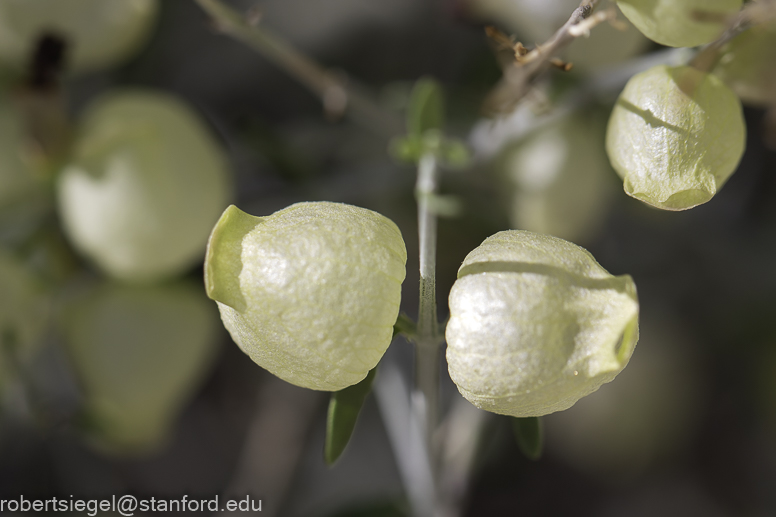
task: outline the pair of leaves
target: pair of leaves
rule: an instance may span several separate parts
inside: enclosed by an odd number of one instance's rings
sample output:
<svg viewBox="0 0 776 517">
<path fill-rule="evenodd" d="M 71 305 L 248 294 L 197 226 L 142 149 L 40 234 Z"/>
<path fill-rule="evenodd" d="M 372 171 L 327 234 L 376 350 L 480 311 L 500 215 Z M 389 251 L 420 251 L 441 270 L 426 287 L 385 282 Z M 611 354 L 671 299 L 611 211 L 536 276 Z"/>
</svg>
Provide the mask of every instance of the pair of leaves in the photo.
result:
<svg viewBox="0 0 776 517">
<path fill-rule="evenodd" d="M 413 163 L 417 163 L 424 154 L 433 154 L 442 162 L 453 167 L 461 167 L 466 165 L 470 158 L 468 150 L 462 142 L 456 139 L 448 138 L 443 136 L 445 102 L 441 86 L 431 78 L 421 78 L 414 87 L 410 96 L 407 112 L 407 134 L 394 140 L 391 144 L 391 154 L 399 160 Z"/>
</svg>

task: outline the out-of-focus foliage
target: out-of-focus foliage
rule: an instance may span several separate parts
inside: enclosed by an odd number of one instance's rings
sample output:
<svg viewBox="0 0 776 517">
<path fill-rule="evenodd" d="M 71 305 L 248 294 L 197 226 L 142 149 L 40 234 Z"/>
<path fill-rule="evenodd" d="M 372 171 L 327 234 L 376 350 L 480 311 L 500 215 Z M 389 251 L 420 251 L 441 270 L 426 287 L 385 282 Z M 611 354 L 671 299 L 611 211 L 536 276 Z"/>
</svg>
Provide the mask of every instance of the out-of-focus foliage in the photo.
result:
<svg viewBox="0 0 776 517">
<path fill-rule="evenodd" d="M 656 319 L 642 318 L 638 356 L 618 378 L 617 383 L 604 386 L 596 393 L 582 400 L 573 408 L 547 419 L 548 438 L 552 452 L 584 472 L 610 479 L 638 476 L 649 468 L 669 461 L 690 444 L 698 430 L 697 418 L 704 406 L 703 391 L 704 364 L 694 344 L 688 342 L 685 330 L 676 326 L 669 317 L 664 316 Z"/>
<path fill-rule="evenodd" d="M 154 24 L 159 6 L 158 0 L 4 0 L 0 5 L 0 63 L 18 69 L 25 68 L 41 33 L 45 31 L 64 38 L 68 45 L 67 59 L 70 70 L 77 71 L 104 67 L 118 63 L 134 53 L 147 39 Z"/>
<path fill-rule="evenodd" d="M 585 242 L 598 232 L 608 212 L 612 196 L 615 192 L 614 172 L 610 167 L 604 148 L 605 121 L 595 113 L 581 113 L 535 131 L 524 139 L 506 148 L 496 163 L 497 173 L 504 186 L 503 192 L 513 228 L 548 234 L 574 242 Z"/>
<path fill-rule="evenodd" d="M 132 286 L 110 283 L 99 285 L 69 301 L 60 318 L 68 354 L 83 393 L 83 430 L 96 446 L 115 453 L 134 454 L 146 452 L 160 445 L 169 434 L 179 412 L 211 368 L 218 325 L 216 312 L 203 294 L 199 285 L 186 282 L 151 286 Z"/>
<path fill-rule="evenodd" d="M 5 384 L 17 377 L 19 368 L 25 367 L 36 351 L 47 328 L 50 305 L 49 297 L 33 273 L 21 262 L 3 252 L 0 252 L 0 392 Z"/>
<path fill-rule="evenodd" d="M 722 78 L 744 102 L 759 105 L 776 105 L 776 24 L 767 24 L 753 27 L 736 37 L 725 46 L 720 61 L 714 70 L 715 74 Z"/>
</svg>

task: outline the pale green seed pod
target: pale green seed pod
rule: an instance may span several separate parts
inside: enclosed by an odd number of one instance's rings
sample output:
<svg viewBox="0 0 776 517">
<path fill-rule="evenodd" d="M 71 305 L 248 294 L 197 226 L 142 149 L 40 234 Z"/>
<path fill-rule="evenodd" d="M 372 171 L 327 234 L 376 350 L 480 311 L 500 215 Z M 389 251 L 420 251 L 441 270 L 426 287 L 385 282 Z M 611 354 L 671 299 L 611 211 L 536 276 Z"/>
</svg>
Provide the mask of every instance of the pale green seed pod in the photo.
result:
<svg viewBox="0 0 776 517">
<path fill-rule="evenodd" d="M 144 91 L 127 91 L 108 94 L 91 106 L 81 122 L 71 163 L 60 174 L 58 184 L 58 201 L 65 231 L 74 246 L 113 278 L 130 281 L 152 281 L 181 274 L 202 259 L 210 230 L 227 204 L 232 192 L 232 181 L 223 151 L 197 116 L 184 104 L 172 96 Z"/>
<path fill-rule="evenodd" d="M 205 267 L 205 282 L 208 295 L 217 302 L 225 326 L 241 349 L 259 365 L 287 382 L 310 389 L 336 391 L 361 381 L 377 364 L 392 340 L 394 324 L 398 315 L 402 283 L 405 276 L 406 250 L 400 231 L 392 221 L 377 213 L 349 205 L 325 202 L 297 203 L 266 217 L 254 217 L 230 205 L 214 228 L 209 241 Z"/>
<path fill-rule="evenodd" d="M 617 4 L 628 19 L 647 37 L 660 44 L 675 47 L 693 47 L 711 42 L 721 35 L 726 27 L 725 18 L 735 15 L 742 5 L 742 0 L 617 0 Z"/>
<path fill-rule="evenodd" d="M 155 20 L 159 5 L 158 0 L 3 0 L 0 4 L 0 62 L 18 69 L 25 69 L 39 38 L 45 32 L 52 32 L 64 37 L 68 45 L 66 60 L 69 69 L 78 71 L 100 68 L 117 63 L 133 54 L 147 38 Z"/>
<path fill-rule="evenodd" d="M 746 103 L 765 106 L 776 106 L 776 23 L 753 26 L 729 42 L 723 49 L 723 54 L 713 73 L 719 77 Z"/>
<path fill-rule="evenodd" d="M 671 67 L 660 65 L 636 75 L 627 83 L 612 112 L 607 129 L 606 148 L 612 165 L 624 182 L 624 189 L 627 194 L 655 207 L 667 210 L 685 210 L 709 201 L 719 190 L 736 169 L 745 148 L 745 124 L 740 100 L 719 78 L 687 66 Z"/>
<path fill-rule="evenodd" d="M 218 325 L 215 310 L 196 285 L 187 283 L 151 286 L 126 285 L 105 283 L 70 301 L 62 316 L 62 328 L 69 357 L 84 396 L 84 413 L 88 438 L 99 448 L 117 453 L 138 453 L 157 448 L 168 435 L 179 413 L 207 372 L 217 343 Z"/>
<path fill-rule="evenodd" d="M 638 339 L 638 304 L 635 285 L 629 275 L 614 277 L 601 267 L 587 251 L 567 241 L 526 231 L 510 230 L 490 236 L 464 260 L 449 297 L 450 319 L 446 329 L 448 367 L 451 377 L 464 397 L 477 407 L 491 412 L 519 417 L 540 416 L 569 408 L 577 401 L 613 379 L 627 365 Z"/>
<path fill-rule="evenodd" d="M 500 174 L 508 202 L 511 227 L 550 235 L 578 242 L 596 233 L 607 213 L 611 196 L 616 190 L 616 180 L 609 164 L 604 148 L 605 121 L 592 114 L 567 118 L 539 129 L 505 150 L 499 162 Z"/>
</svg>

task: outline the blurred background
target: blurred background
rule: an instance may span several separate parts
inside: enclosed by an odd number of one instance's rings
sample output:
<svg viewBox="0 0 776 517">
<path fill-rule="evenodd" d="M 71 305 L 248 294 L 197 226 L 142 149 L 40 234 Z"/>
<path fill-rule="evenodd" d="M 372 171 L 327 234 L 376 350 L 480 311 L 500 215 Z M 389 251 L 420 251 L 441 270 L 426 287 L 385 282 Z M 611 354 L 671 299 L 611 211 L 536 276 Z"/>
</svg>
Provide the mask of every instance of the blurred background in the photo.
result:
<svg viewBox="0 0 776 517">
<path fill-rule="evenodd" d="M 80 0 L 60 14 L 44 0 L 35 14 L 24 13 L 24 1 L 0 5 L 1 118 L 0 198 L 0 498 L 101 497 L 130 493 L 142 497 L 246 497 L 262 498 L 264 514 L 292 517 L 407 516 L 405 491 L 375 397 L 369 396 L 348 449 L 332 469 L 322 461 L 327 396 L 281 382 L 256 365 L 232 343 L 202 285 L 204 238 L 229 201 L 253 215 L 267 215 L 297 201 L 330 200 L 371 208 L 391 218 L 401 229 L 409 252 L 401 310 L 415 317 L 418 293 L 415 170 L 388 152 L 396 126 L 368 127 L 326 115 L 318 98 L 260 54 L 224 35 L 193 0 L 104 0 L 104 4 L 132 4 L 133 13 L 102 13 Z M 546 40 L 578 4 L 573 0 L 240 0 L 226 3 L 241 12 L 260 13 L 260 25 L 370 94 L 390 119 L 402 120 L 413 83 L 423 75 L 438 79 L 446 94 L 447 133 L 471 146 L 471 164 L 445 171 L 440 188 L 459 208 L 440 221 L 437 276 L 440 317 L 446 318 L 446 297 L 465 255 L 496 231 L 515 227 L 554 234 L 587 248 L 610 273 L 633 275 L 641 303 L 641 338 L 629 366 L 612 382 L 567 411 L 545 417 L 546 444 L 543 458 L 535 463 L 521 456 L 505 417 L 484 416 L 462 514 L 468 516 L 762 516 L 776 515 L 776 160 L 773 117 L 761 106 L 746 106 L 747 149 L 737 172 L 711 202 L 683 213 L 660 212 L 626 196 L 603 148 L 606 119 L 624 81 L 647 62 L 681 60 L 683 55 L 647 41 L 633 27 L 620 32 L 606 23 L 572 45 L 563 57 L 576 65 L 570 72 L 552 71 L 516 112 L 495 123 L 482 117 L 483 101 L 501 77 L 499 50 L 482 30 L 490 23 L 528 45 Z M 128 89 L 161 92 L 182 103 L 223 168 L 209 193 L 222 188 L 224 196 L 192 251 L 173 268 L 150 279 L 114 272 L 108 257 L 120 242 L 93 240 L 102 204 L 91 210 L 95 162 L 114 170 L 103 149 L 113 146 L 131 163 L 156 163 L 161 171 L 187 163 L 168 183 L 140 182 L 160 195 L 129 200 L 123 217 L 162 228 L 202 192 L 206 179 L 180 180 L 198 165 L 185 161 L 186 148 L 165 158 L 110 138 L 125 131 L 131 117 L 106 120 L 92 102 Z M 385 357 L 411 379 L 412 345 L 397 337 Z M 51 24 L 60 46 L 33 59 L 45 24 Z M 444 405 L 450 408 L 460 397 L 443 368 Z M 108 203 L 119 207 L 134 183 L 117 182 Z M 117 215 L 103 235 L 131 233 Z M 65 26 L 106 39 L 78 43 L 81 32 L 67 34 Z M 109 43 L 133 17 L 124 42 Z M 60 153 L 57 136 L 76 145 Z M 186 132 L 170 125 L 163 139 Z M 94 47 L 111 56 L 89 55 Z"/>
</svg>

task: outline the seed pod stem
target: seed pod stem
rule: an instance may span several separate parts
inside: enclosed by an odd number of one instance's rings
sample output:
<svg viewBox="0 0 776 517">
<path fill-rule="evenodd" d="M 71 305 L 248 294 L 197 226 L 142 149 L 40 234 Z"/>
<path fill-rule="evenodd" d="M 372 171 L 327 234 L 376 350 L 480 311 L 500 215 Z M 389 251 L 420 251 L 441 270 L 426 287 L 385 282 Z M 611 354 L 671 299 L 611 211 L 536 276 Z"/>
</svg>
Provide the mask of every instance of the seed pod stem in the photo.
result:
<svg viewBox="0 0 776 517">
<path fill-rule="evenodd" d="M 416 382 L 417 390 L 421 396 L 415 398 L 419 415 L 425 431 L 426 441 L 430 454 L 433 449 L 432 438 L 438 419 L 439 379 L 439 347 L 440 343 L 437 313 L 435 280 L 436 258 L 437 218 L 430 206 L 430 198 L 436 192 L 438 184 L 438 172 L 436 156 L 427 152 L 419 162 L 416 190 L 418 206 L 420 282 L 419 310 L 416 343 Z"/>
</svg>

